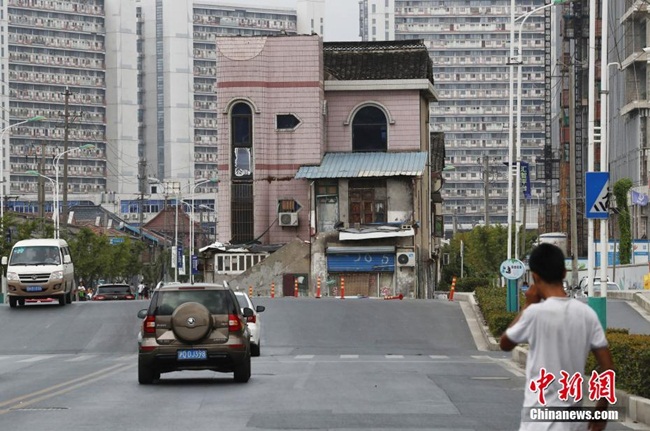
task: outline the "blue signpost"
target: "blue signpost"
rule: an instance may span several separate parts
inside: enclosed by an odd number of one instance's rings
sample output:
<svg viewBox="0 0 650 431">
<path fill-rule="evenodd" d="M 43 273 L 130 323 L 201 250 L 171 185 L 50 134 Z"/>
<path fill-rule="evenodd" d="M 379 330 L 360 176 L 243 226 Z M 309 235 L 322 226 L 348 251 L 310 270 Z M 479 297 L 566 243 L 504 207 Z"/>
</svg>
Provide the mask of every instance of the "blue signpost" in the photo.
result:
<svg viewBox="0 0 650 431">
<path fill-rule="evenodd" d="M 199 273 L 198 268 L 198 256 L 196 255 L 192 255 L 191 258 L 191 270 L 193 275 L 195 275 Z"/>
<path fill-rule="evenodd" d="M 606 220 L 609 216 L 609 172 L 587 172 L 585 179 L 585 215 L 587 219 L 597 219 Z M 604 329 L 607 329 L 606 302 L 606 297 L 598 297 L 588 296 L 588 305 L 592 307 L 597 314 L 600 322 Z M 601 265 L 607 265 L 607 259 L 601 259 Z"/>
</svg>

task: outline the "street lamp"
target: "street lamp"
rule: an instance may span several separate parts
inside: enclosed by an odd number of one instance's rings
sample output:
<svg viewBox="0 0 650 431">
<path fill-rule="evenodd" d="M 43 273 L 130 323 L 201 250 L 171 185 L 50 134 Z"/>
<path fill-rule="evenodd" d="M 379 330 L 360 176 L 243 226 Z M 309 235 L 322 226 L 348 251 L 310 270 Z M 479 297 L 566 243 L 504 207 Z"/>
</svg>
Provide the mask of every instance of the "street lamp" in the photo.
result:
<svg viewBox="0 0 650 431">
<path fill-rule="evenodd" d="M 520 178 L 521 162 L 521 120 L 523 53 L 523 44 L 522 33 L 525 22 L 532 15 L 553 6 L 569 3 L 575 0 L 554 0 L 549 3 L 533 9 L 515 19 L 515 0 L 511 0 L 511 34 L 510 57 L 510 91 L 509 140 L 508 173 L 508 240 L 507 255 L 508 259 L 512 258 L 512 215 L 513 200 L 515 207 L 515 258 L 518 258 L 518 247 L 519 225 L 521 221 L 520 206 L 521 183 Z M 514 65 L 517 65 L 517 117 L 516 122 L 517 126 L 516 135 L 514 135 L 513 98 Z M 517 55 L 514 55 L 514 38 L 515 24 L 519 20 Z M 513 178 L 516 178 L 515 189 L 516 202 L 513 197 Z"/>
<path fill-rule="evenodd" d="M 29 170 L 24 173 L 31 176 L 36 176 L 44 178 L 50 181 L 52 183 L 53 203 L 52 201 L 53 207 L 53 213 L 52 218 L 56 228 L 55 214 L 56 214 L 55 210 L 57 206 L 56 199 L 57 195 L 56 194 L 56 187 L 55 182 L 53 179 L 34 170 Z"/>
<path fill-rule="evenodd" d="M 193 282 L 193 264 L 192 260 L 194 256 L 194 245 L 195 241 L 194 234 L 194 208 L 195 192 L 196 188 L 202 185 L 209 183 L 216 183 L 219 181 L 216 179 L 206 179 L 194 184 L 192 188 L 191 210 L 190 225 L 190 266 L 189 270 L 190 284 L 194 283 Z"/>
<path fill-rule="evenodd" d="M 516 177 L 516 194 L 515 243 L 515 258 L 518 258 L 518 231 L 520 219 L 520 197 L 521 187 L 520 172 L 521 150 L 521 115 L 522 73 L 523 58 L 522 45 L 522 31 L 526 19 L 533 14 L 556 5 L 567 3 L 573 0 L 554 0 L 547 4 L 533 9 L 520 17 L 515 17 L 516 5 L 516 0 L 511 0 L 510 55 L 507 63 L 510 67 L 509 94 L 509 126 L 508 169 L 508 179 L 507 252 L 507 259 L 512 260 L 513 208 L 513 181 Z M 507 297 L 508 311 L 517 311 L 518 303 L 517 280 L 508 279 L 507 286 Z M 514 133 L 514 65 L 517 65 L 517 134 Z M 517 55 L 515 57 L 515 23 L 520 20 L 518 47 Z"/>
<path fill-rule="evenodd" d="M 4 174 L 5 154 L 4 149 L 4 138 L 5 132 L 14 127 L 24 124 L 32 122 L 36 122 L 46 120 L 46 117 L 38 115 L 28 119 L 8 126 L 2 129 L 0 133 L 0 187 L 0 230 L 4 232 L 4 185 L 5 181 Z"/>
<path fill-rule="evenodd" d="M 59 201 L 59 162 L 61 157 L 66 154 L 74 150 L 78 149 L 82 150 L 95 148 L 95 144 L 86 144 L 67 150 L 60 153 L 55 157 L 53 161 L 55 169 L 55 178 L 56 200 L 56 206 L 55 233 L 55 238 L 59 239 L 60 226 Z"/>
</svg>

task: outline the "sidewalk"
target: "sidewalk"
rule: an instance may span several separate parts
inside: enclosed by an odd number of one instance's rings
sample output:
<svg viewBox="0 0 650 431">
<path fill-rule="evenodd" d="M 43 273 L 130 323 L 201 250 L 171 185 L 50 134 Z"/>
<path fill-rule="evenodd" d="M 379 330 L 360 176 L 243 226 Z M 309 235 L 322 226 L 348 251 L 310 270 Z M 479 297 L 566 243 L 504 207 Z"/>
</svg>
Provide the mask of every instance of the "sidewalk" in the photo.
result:
<svg viewBox="0 0 650 431">
<path fill-rule="evenodd" d="M 454 299 L 460 302 L 461 309 L 464 314 L 478 350 L 485 351 L 500 351 L 499 343 L 490 333 L 481 313 L 473 293 L 455 293 Z M 630 422 L 637 423 L 650 426 L 650 399 L 632 395 L 617 389 L 616 396 L 618 400 L 617 404 L 621 406 L 626 410 L 625 425 L 631 426 Z M 650 291 L 625 291 L 608 294 L 609 298 L 627 300 L 638 313 L 650 322 Z M 512 361 L 524 371 L 528 352 L 527 347 L 518 346 L 512 352 Z"/>
</svg>

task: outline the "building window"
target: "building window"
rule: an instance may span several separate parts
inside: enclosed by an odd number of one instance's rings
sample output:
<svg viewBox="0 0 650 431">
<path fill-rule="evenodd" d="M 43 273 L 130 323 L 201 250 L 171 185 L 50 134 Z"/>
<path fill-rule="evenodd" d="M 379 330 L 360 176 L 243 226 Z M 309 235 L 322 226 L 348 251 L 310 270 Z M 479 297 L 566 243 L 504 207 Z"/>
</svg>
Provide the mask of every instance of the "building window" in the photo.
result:
<svg viewBox="0 0 650 431">
<path fill-rule="evenodd" d="M 279 130 L 292 130 L 296 129 L 301 122 L 295 115 L 291 114 L 278 114 L 276 117 L 276 128 Z"/>
<path fill-rule="evenodd" d="M 231 113 L 231 135 L 233 151 L 233 157 L 232 161 L 233 167 L 233 179 L 247 179 L 252 178 L 252 157 L 251 153 L 252 147 L 252 111 L 249 105 L 242 103 L 238 103 L 233 106 Z"/>
<path fill-rule="evenodd" d="M 384 180 L 374 180 L 358 180 L 350 181 L 349 186 L 349 221 L 351 225 L 357 223 L 361 224 L 386 223 L 386 185 Z"/>
<path fill-rule="evenodd" d="M 282 199 L 278 201 L 278 212 L 296 212 L 302 207 L 295 200 L 291 199 Z"/>
<path fill-rule="evenodd" d="M 374 106 L 367 106 L 362 108 L 356 113 L 352 122 L 352 150 L 355 152 L 387 152 L 387 123 L 386 116 L 382 110 Z"/>
<path fill-rule="evenodd" d="M 241 102 L 232 105 L 230 118 L 232 155 L 232 167 L 231 178 L 233 182 L 231 188 L 231 228 L 232 234 L 231 243 L 239 244 L 248 242 L 254 239 L 254 213 L 253 190 L 253 163 L 252 159 L 253 141 L 252 109 L 248 104 Z"/>
</svg>

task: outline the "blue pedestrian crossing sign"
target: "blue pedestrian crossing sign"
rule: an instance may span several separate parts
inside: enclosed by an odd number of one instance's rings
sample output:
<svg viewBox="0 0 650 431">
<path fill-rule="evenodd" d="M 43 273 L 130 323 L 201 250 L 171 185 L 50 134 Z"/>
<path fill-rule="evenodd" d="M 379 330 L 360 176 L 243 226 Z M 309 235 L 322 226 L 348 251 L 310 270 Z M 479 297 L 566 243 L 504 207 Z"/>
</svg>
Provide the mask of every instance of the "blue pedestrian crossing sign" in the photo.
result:
<svg viewBox="0 0 650 431">
<path fill-rule="evenodd" d="M 609 215 L 609 172 L 586 172 L 585 189 L 585 205 L 586 203 L 585 213 L 587 219 L 607 219 Z"/>
</svg>

